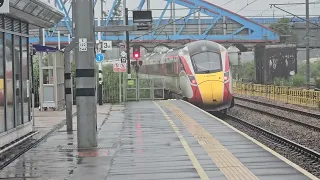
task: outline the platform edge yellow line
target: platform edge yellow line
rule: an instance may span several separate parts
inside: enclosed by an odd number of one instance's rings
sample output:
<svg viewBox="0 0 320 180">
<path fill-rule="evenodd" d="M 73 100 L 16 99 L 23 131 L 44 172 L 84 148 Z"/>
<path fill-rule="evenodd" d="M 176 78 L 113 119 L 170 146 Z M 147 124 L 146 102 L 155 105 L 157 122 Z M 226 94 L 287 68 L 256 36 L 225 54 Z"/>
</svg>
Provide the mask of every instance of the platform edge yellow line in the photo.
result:
<svg viewBox="0 0 320 180">
<path fill-rule="evenodd" d="M 167 114 L 160 106 L 159 104 L 153 101 L 153 102 L 159 109 L 166 118 L 170 124 L 172 128 L 178 137 L 185 150 L 186 151 L 188 156 L 197 172 L 201 179 L 202 180 L 209 180 L 209 178 L 205 171 L 204 171 L 196 157 L 192 151 L 186 140 L 185 140 L 183 136 L 180 132 L 178 128 L 172 120 Z"/>
<path fill-rule="evenodd" d="M 319 180 L 319 178 L 318 178 L 312 174 L 296 164 L 291 161 L 273 150 L 270 148 L 261 143 L 255 139 L 251 137 L 245 133 L 240 131 L 221 119 L 217 117 L 216 117 L 209 113 L 194 105 L 185 101 L 181 100 L 179 100 L 198 109 L 203 112 L 212 117 L 220 122 L 224 124 L 228 127 L 232 129 L 245 137 L 261 147 L 269 152 L 286 163 L 294 168 L 300 172 L 305 175 L 309 178 L 315 180 Z"/>
</svg>

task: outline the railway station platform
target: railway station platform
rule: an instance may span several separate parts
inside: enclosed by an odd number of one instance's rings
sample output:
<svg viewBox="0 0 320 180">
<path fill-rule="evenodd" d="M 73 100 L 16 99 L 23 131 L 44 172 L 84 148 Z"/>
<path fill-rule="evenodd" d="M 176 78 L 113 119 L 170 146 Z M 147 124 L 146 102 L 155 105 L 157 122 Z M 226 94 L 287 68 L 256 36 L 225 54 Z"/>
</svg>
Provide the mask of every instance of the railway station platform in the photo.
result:
<svg viewBox="0 0 320 180">
<path fill-rule="evenodd" d="M 35 179 L 50 179 L 61 180 L 65 179 L 84 180 L 90 179 L 97 180 L 103 179 L 112 180 L 132 180 L 207 179 L 280 179 L 300 180 L 307 179 L 317 179 L 317 178 L 272 150 L 234 128 L 220 119 L 186 102 L 179 100 L 168 100 L 166 101 L 150 101 L 130 102 L 123 105 L 110 105 L 98 106 L 98 147 L 94 150 L 78 151 L 76 144 L 76 133 L 67 134 L 64 127 L 58 130 L 43 142 L 20 157 L 0 172 L 0 178 Z"/>
</svg>

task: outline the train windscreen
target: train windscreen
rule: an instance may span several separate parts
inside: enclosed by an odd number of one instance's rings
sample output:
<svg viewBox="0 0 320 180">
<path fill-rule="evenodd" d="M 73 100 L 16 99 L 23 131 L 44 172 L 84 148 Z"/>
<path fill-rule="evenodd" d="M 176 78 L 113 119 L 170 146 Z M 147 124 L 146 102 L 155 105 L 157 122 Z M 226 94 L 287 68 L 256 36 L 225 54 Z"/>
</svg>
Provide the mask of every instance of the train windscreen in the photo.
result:
<svg viewBox="0 0 320 180">
<path fill-rule="evenodd" d="M 211 52 L 199 52 L 201 53 L 194 54 L 191 58 L 195 73 L 212 73 L 222 71 L 222 67 L 221 56 L 219 53 Z"/>
</svg>

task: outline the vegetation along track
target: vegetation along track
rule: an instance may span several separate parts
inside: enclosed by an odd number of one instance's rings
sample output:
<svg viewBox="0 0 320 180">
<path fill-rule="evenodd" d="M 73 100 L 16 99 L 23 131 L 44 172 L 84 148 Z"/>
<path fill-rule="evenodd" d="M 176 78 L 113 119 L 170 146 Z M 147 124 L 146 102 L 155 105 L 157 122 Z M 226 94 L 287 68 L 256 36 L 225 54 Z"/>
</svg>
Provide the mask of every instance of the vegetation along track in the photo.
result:
<svg viewBox="0 0 320 180">
<path fill-rule="evenodd" d="M 281 154 L 308 171 L 318 177 L 320 177 L 320 153 L 317 152 L 301 145 L 269 131 L 238 118 L 230 115 L 228 115 L 223 118 L 226 122 L 249 135 L 274 150 Z"/>
<path fill-rule="evenodd" d="M 260 113 L 273 117 L 279 119 L 284 120 L 288 122 L 292 122 L 297 124 L 320 132 L 320 127 L 301 121 L 295 120 L 292 118 L 290 118 L 276 114 L 272 112 L 270 112 L 256 108 L 250 107 L 237 103 L 234 105 L 244 108 Z M 240 98 L 236 97 L 236 99 L 237 99 L 254 103 L 261 105 L 270 107 L 283 110 L 300 114 L 305 116 L 319 118 L 320 120 L 320 115 L 312 113 L 310 113 L 281 106 L 273 105 L 275 104 L 266 103 L 258 101 L 250 100 L 252 99 Z"/>
</svg>

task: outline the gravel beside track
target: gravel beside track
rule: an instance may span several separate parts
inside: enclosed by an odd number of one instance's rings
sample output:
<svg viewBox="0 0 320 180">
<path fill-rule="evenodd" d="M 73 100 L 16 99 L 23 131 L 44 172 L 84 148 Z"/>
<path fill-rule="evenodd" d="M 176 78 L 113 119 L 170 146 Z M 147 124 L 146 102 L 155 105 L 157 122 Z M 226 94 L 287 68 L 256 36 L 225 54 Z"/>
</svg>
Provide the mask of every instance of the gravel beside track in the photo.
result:
<svg viewBox="0 0 320 180">
<path fill-rule="evenodd" d="M 227 113 L 233 116 L 244 120 L 250 123 L 263 128 L 274 133 L 284 137 L 297 143 L 314 150 L 320 153 L 320 132 L 318 132 L 297 124 L 284 121 L 259 113 L 243 108 L 234 106 L 231 110 Z"/>
<path fill-rule="evenodd" d="M 294 151 L 288 147 L 278 143 L 264 136 L 259 132 L 251 129 L 239 123 L 234 121 L 230 118 L 224 118 L 225 121 L 234 127 L 245 133 L 250 136 L 267 146 L 280 154 L 288 159 L 301 167 L 319 178 L 320 178 L 320 164 L 318 160 L 318 162 L 314 162 L 314 160 L 300 153 L 298 153 Z"/>
<path fill-rule="evenodd" d="M 286 104 L 288 103 L 272 100 L 263 97 L 253 96 L 248 96 L 237 94 L 235 94 L 235 97 L 240 97 L 254 100 L 269 103 L 274 104 L 274 105 L 286 107 L 295 109 L 308 112 L 313 113 L 319 114 L 320 112 L 320 108 L 303 107 L 298 105 L 290 104 Z"/>
<path fill-rule="evenodd" d="M 284 110 L 278 109 L 271 107 L 254 103 L 236 99 L 235 102 L 237 104 L 243 105 L 244 106 L 254 108 L 263 111 L 267 112 L 280 116 L 288 118 L 294 120 L 298 121 L 311 125 L 315 126 L 320 128 L 320 119 L 319 119 L 312 117 L 307 117 L 307 116 L 296 113 L 290 112 Z"/>
</svg>

